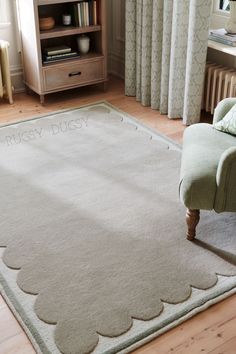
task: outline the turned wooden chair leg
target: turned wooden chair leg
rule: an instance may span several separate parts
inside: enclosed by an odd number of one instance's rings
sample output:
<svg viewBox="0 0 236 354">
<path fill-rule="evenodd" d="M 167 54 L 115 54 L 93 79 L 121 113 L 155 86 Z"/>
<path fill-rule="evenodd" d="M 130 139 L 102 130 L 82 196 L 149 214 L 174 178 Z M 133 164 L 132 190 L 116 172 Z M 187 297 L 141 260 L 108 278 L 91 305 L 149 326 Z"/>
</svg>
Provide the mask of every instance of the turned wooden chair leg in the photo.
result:
<svg viewBox="0 0 236 354">
<path fill-rule="evenodd" d="M 194 240 L 194 239 L 196 235 L 196 228 L 199 222 L 200 218 L 200 212 L 199 210 L 195 210 L 187 209 L 186 218 L 186 220 L 188 228 L 187 235 L 187 239 L 191 241 Z"/>
</svg>

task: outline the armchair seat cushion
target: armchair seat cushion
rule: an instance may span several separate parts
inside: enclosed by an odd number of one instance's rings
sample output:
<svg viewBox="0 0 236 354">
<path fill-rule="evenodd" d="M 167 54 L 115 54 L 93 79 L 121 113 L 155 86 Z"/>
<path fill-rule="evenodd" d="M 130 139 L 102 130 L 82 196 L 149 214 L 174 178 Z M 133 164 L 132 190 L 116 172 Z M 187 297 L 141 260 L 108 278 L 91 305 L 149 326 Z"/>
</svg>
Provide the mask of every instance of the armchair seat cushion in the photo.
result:
<svg viewBox="0 0 236 354">
<path fill-rule="evenodd" d="M 200 124 L 192 125 L 185 130 L 183 148 L 183 149 L 180 184 L 180 198 L 187 208 L 192 209 L 199 209 L 210 210 L 214 209 L 220 212 L 215 205 L 215 201 L 217 193 L 217 171 L 220 159 L 223 153 L 232 146 L 236 146 L 236 138 L 228 134 L 215 130 L 211 124 L 200 123 Z"/>
</svg>

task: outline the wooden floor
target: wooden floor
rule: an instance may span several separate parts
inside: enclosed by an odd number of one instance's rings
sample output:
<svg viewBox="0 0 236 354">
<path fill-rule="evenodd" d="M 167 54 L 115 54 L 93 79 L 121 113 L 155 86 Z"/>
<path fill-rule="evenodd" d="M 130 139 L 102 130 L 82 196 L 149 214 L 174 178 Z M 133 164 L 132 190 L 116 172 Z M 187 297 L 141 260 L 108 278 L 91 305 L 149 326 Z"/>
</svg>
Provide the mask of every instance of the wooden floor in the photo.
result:
<svg viewBox="0 0 236 354">
<path fill-rule="evenodd" d="M 118 79 L 112 78 L 109 83 L 107 93 L 103 92 L 100 87 L 92 87 L 55 94 L 46 97 L 46 102 L 44 107 L 40 106 L 38 97 L 34 94 L 29 96 L 24 93 L 15 95 L 15 102 L 11 107 L 9 104 L 0 102 L 0 125 L 29 118 L 49 112 L 66 108 L 71 108 L 101 100 L 107 100 L 108 102 L 134 116 L 142 122 L 175 140 L 181 142 L 184 129 L 181 120 L 169 120 L 166 116 L 162 116 L 149 108 L 143 107 L 132 98 L 124 96 L 123 82 Z M 136 354 L 162 354 L 167 353 L 190 354 L 206 353 L 217 354 L 236 354 L 236 295 L 235 295 L 199 314 L 198 315 L 134 352 Z M 0 295 L 0 354 L 34 354 L 35 352 L 26 336 L 7 306 L 2 297 Z M 210 119 L 207 117 L 203 117 L 203 120 Z"/>
</svg>

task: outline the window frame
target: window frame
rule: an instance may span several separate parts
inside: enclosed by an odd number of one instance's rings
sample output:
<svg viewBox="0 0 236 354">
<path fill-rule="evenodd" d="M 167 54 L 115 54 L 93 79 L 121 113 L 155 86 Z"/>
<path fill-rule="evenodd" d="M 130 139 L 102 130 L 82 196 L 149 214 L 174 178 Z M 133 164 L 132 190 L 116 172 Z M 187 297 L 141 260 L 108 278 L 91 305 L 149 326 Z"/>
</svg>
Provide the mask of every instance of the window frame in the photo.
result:
<svg viewBox="0 0 236 354">
<path fill-rule="evenodd" d="M 226 17 L 229 17 L 230 16 L 230 12 L 226 10 L 221 10 L 220 7 L 220 0 L 214 0 L 213 7 L 213 12 L 214 14 Z"/>
</svg>

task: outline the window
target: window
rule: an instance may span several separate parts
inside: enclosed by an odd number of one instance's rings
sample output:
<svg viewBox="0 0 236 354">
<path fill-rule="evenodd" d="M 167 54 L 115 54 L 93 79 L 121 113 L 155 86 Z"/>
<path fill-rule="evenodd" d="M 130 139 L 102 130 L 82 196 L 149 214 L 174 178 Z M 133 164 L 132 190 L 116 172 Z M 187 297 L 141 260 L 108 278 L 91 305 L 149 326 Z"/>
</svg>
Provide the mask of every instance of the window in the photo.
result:
<svg viewBox="0 0 236 354">
<path fill-rule="evenodd" d="M 225 11 L 229 11 L 230 9 L 230 7 L 229 0 L 220 0 L 219 3 L 219 9 Z"/>
</svg>

